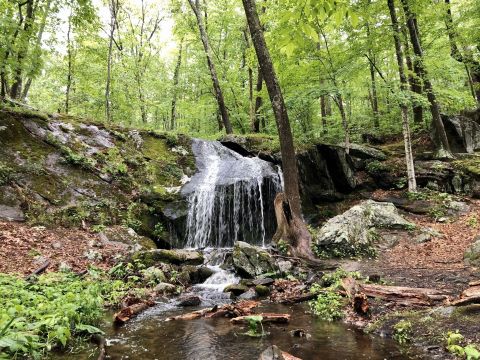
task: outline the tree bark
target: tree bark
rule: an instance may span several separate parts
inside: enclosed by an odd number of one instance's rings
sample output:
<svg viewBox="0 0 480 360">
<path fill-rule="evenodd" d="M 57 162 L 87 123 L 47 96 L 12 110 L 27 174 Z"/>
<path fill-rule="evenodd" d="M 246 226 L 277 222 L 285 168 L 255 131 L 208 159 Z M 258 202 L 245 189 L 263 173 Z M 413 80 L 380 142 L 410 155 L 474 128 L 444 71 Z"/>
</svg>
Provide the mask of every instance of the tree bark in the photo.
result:
<svg viewBox="0 0 480 360">
<path fill-rule="evenodd" d="M 109 42 L 107 58 L 107 74 L 105 92 L 105 113 L 107 122 L 112 122 L 111 105 L 111 77 L 112 59 L 114 40 L 114 35 L 116 27 L 116 18 L 118 13 L 119 5 L 119 0 L 109 0 L 110 20 L 110 25 Z"/>
<path fill-rule="evenodd" d="M 23 62 L 28 52 L 29 46 L 30 32 L 32 28 L 34 20 L 34 4 L 33 0 L 26 0 L 26 14 L 25 18 L 23 31 L 25 39 L 21 39 L 26 43 L 20 45 L 17 55 L 15 74 L 14 78 L 14 82 L 10 90 L 10 97 L 16 100 L 20 98 L 22 92 L 23 80 Z"/>
<path fill-rule="evenodd" d="M 327 95 L 321 95 L 320 97 L 321 117 L 322 126 L 322 130 L 324 134 L 327 134 L 327 119 L 326 121 L 327 115 L 327 103 L 328 99 Z"/>
<path fill-rule="evenodd" d="M 279 136 L 284 177 L 285 194 L 282 200 L 282 209 L 289 227 L 292 232 L 288 239 L 294 253 L 298 256 L 306 258 L 313 258 L 311 247 L 311 237 L 302 218 L 298 172 L 292 133 L 286 107 L 283 96 L 266 43 L 256 7 L 255 0 L 242 0 L 249 27 L 252 40 L 269 95 L 276 121 Z"/>
<path fill-rule="evenodd" d="M 347 155 L 349 152 L 350 145 L 349 126 L 348 121 L 346 115 L 343 97 L 340 93 L 339 93 L 334 96 L 334 100 L 339 110 L 341 116 L 342 124 L 343 129 L 345 134 L 344 136 L 345 148 Z"/>
<path fill-rule="evenodd" d="M 204 49 L 213 85 L 215 95 L 218 105 L 221 118 L 227 134 L 233 134 L 233 129 L 231 125 L 227 108 L 225 104 L 223 93 L 221 89 L 218 77 L 215 66 L 212 59 L 212 51 L 210 46 L 207 32 L 204 25 L 200 8 L 199 0 L 188 0 L 191 7 L 195 15 L 200 34 L 200 36 Z"/>
<path fill-rule="evenodd" d="M 255 116 L 255 129 L 259 128 L 257 132 L 261 131 L 260 130 L 260 124 L 262 125 L 262 129 L 265 130 L 265 120 L 260 111 L 261 108 L 263 104 L 263 100 L 261 95 L 260 92 L 262 91 L 263 83 L 263 78 L 260 66 L 258 66 L 257 77 L 256 89 L 255 110 L 254 108 Z"/>
<path fill-rule="evenodd" d="M 65 113 L 68 114 L 69 112 L 70 97 L 70 93 L 72 81 L 72 55 L 71 32 L 72 25 L 71 21 L 72 15 L 71 13 L 68 19 L 67 42 L 67 55 L 68 67 L 67 80 L 65 96 Z"/>
<path fill-rule="evenodd" d="M 44 32 L 47 20 L 50 10 L 51 0 L 47 0 L 45 5 L 45 9 L 44 9 L 40 26 L 39 31 L 37 35 L 37 40 L 35 50 L 39 52 L 41 50 L 41 46 Z M 33 80 L 33 74 L 30 74 L 28 77 L 21 96 L 22 102 L 26 99 Z M 37 56 L 33 59 L 34 63 L 32 72 L 36 70 L 34 69 L 39 66 L 38 63 L 40 57 L 38 53 Z"/>
<path fill-rule="evenodd" d="M 416 192 L 416 182 L 412 150 L 411 145 L 411 137 L 408 116 L 408 108 L 404 99 L 400 99 L 400 106 L 402 117 L 402 119 L 405 152 L 405 158 L 407 170 L 408 188 L 410 192 Z M 398 68 L 401 86 L 401 90 L 405 98 L 408 84 L 404 68 L 403 51 L 401 45 L 399 24 L 396 14 L 394 0 L 387 0 L 392 24 L 394 41 Z"/>
<path fill-rule="evenodd" d="M 465 64 L 467 75 L 473 86 L 473 93 L 474 97 L 477 102 L 477 105 L 480 105 L 480 62 L 476 61 L 470 52 L 466 52 L 463 54 L 459 49 L 457 43 L 457 35 L 454 24 L 452 14 L 450 0 L 444 0 L 447 8 L 446 13 L 446 27 L 449 39 L 451 52 L 451 57 L 457 61 Z"/>
<path fill-rule="evenodd" d="M 179 50 L 179 51 L 173 77 L 173 97 L 171 106 L 170 129 L 170 130 L 174 130 L 176 125 L 177 111 L 176 107 L 177 101 L 178 89 L 179 75 L 182 59 L 183 41 L 183 37 L 180 43 Z"/>
<path fill-rule="evenodd" d="M 439 155 L 443 157 L 452 157 L 448 140 L 443 123 L 441 119 L 440 109 L 426 68 L 423 61 L 423 52 L 420 41 L 418 32 L 418 28 L 414 14 L 411 11 L 407 0 L 401 0 L 406 18 L 408 31 L 409 31 L 410 38 L 415 56 L 414 65 L 418 66 L 429 102 L 432 115 L 432 122 L 434 134 L 433 135 L 434 140 L 439 151 Z"/>
<path fill-rule="evenodd" d="M 376 61 L 376 58 L 371 49 L 369 49 L 369 58 L 373 61 L 369 61 L 369 65 L 371 85 L 371 102 L 373 117 L 374 127 L 378 129 L 380 125 L 379 122 L 378 99 L 377 93 L 376 82 L 375 70 L 374 65 Z M 366 25 L 367 37 L 369 38 L 371 37 L 370 28 L 368 21 Z"/>
</svg>

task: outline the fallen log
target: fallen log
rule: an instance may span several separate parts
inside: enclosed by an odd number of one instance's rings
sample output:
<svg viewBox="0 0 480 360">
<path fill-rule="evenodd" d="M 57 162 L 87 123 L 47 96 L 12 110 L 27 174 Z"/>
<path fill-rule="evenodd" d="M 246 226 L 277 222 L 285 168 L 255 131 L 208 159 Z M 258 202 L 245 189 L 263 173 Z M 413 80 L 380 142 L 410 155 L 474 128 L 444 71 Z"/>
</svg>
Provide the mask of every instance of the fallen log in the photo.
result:
<svg viewBox="0 0 480 360">
<path fill-rule="evenodd" d="M 123 324 L 128 321 L 133 317 L 137 315 L 155 304 L 153 301 L 142 301 L 137 303 L 136 303 L 123 308 L 118 312 L 114 314 L 114 323 L 118 325 Z"/>
<path fill-rule="evenodd" d="M 255 316 L 261 316 L 262 318 L 262 323 L 288 323 L 290 319 L 290 314 L 267 313 L 266 313 L 258 313 L 260 314 L 255 314 Z M 233 324 L 247 324 L 250 320 L 250 316 L 240 316 L 238 317 L 233 318 L 229 321 Z"/>
<path fill-rule="evenodd" d="M 480 303 L 480 281 L 475 281 L 470 283 L 469 282 L 470 287 L 464 290 L 458 299 L 455 300 L 451 302 L 451 305 L 456 306 L 464 306 L 466 305 Z"/>
<path fill-rule="evenodd" d="M 355 281 L 353 278 L 349 277 L 342 280 L 342 286 L 345 290 L 348 296 L 353 302 L 357 301 L 357 309 L 368 308 L 368 304 L 362 303 L 367 300 L 366 297 L 370 297 L 377 298 L 396 303 L 397 305 L 414 306 L 430 306 L 436 303 L 442 302 L 448 299 L 448 296 L 446 292 L 441 290 L 426 288 L 417 288 L 397 286 L 389 286 L 373 284 L 361 284 Z"/>
<path fill-rule="evenodd" d="M 29 280 L 33 278 L 35 276 L 37 276 L 41 274 L 46 271 L 46 270 L 50 264 L 50 260 L 46 260 L 43 264 L 27 276 L 26 275 L 25 280 Z"/>
<path fill-rule="evenodd" d="M 303 302 L 311 300 L 316 298 L 319 293 L 317 292 L 313 293 L 309 293 L 284 299 L 279 302 L 282 304 L 294 304 Z"/>
<path fill-rule="evenodd" d="M 199 310 L 193 312 L 172 317 L 166 319 L 166 321 L 181 320 L 192 320 L 204 317 L 209 318 L 225 317 L 229 318 L 233 318 L 241 316 L 246 316 L 252 314 L 252 309 L 258 306 L 259 302 L 255 301 L 248 300 L 244 300 L 237 303 L 229 304 L 224 305 L 219 307 L 217 305 L 212 308 L 208 308 Z"/>
</svg>

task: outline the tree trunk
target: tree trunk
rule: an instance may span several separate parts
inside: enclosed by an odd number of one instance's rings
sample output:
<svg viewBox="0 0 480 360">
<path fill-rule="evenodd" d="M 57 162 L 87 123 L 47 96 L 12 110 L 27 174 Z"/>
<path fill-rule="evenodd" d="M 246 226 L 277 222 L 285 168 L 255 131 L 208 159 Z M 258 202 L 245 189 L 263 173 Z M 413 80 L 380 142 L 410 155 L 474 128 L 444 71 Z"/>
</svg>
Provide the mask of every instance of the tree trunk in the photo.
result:
<svg viewBox="0 0 480 360">
<path fill-rule="evenodd" d="M 411 136 L 409 127 L 408 112 L 408 108 L 405 100 L 401 99 L 400 106 L 402 116 L 403 134 L 404 138 L 405 156 L 407 170 L 408 188 L 410 192 L 416 192 L 416 183 L 414 166 L 412 149 L 411 148 Z M 397 16 L 396 16 L 394 0 L 387 0 L 392 24 L 396 55 L 397 62 L 401 86 L 401 92 L 406 93 L 408 84 L 405 73 L 402 46 L 401 48 L 400 31 Z"/>
<path fill-rule="evenodd" d="M 72 25 L 71 21 L 72 17 L 71 13 L 68 19 L 67 42 L 67 51 L 68 67 L 67 80 L 65 98 L 65 113 L 68 114 L 69 112 L 70 93 L 72 81 L 72 54 L 71 33 L 71 29 Z"/>
<path fill-rule="evenodd" d="M 106 122 L 112 122 L 111 105 L 111 76 L 112 58 L 114 38 L 116 19 L 117 14 L 118 10 L 118 0 L 109 0 L 110 18 L 110 25 L 109 42 L 107 58 L 107 73 L 105 93 L 105 108 Z"/>
<path fill-rule="evenodd" d="M 376 85 L 375 69 L 374 67 L 376 60 L 375 56 L 370 48 L 369 51 L 369 58 L 372 61 L 369 61 L 369 65 L 371 85 L 371 103 L 374 123 L 374 127 L 378 129 L 380 125 L 379 122 L 378 101 Z M 370 28 L 368 21 L 366 25 L 367 37 L 369 38 L 371 37 Z M 370 0 L 369 3 L 370 5 Z"/>
<path fill-rule="evenodd" d="M 298 256 L 306 258 L 313 258 L 311 247 L 311 237 L 302 219 L 298 172 L 292 133 L 286 108 L 282 93 L 265 40 L 256 7 L 255 0 L 242 0 L 259 65 L 266 84 L 276 121 L 279 136 L 283 168 L 285 193 L 282 197 L 282 212 L 286 219 L 290 233 L 287 239 L 292 247 L 292 252 Z"/>
<path fill-rule="evenodd" d="M 411 11 L 408 4 L 408 0 L 401 0 L 406 18 L 407 22 L 407 26 L 415 57 L 414 63 L 418 68 L 422 77 L 425 90 L 427 93 L 427 97 L 430 103 L 430 107 L 432 115 L 432 122 L 434 134 L 433 135 L 434 140 L 438 149 L 438 154 L 442 157 L 452 157 L 448 140 L 443 123 L 441 119 L 440 109 L 431 83 L 429 78 L 428 73 L 423 61 L 423 52 L 420 41 L 418 31 L 414 14 Z"/>
<path fill-rule="evenodd" d="M 322 130 L 324 134 L 327 134 L 327 119 L 326 121 L 327 115 L 327 99 L 328 99 L 327 95 L 321 95 L 320 99 L 321 115 L 322 126 Z"/>
<path fill-rule="evenodd" d="M 179 51 L 175 68 L 174 72 L 173 83 L 173 97 L 171 107 L 170 130 L 174 130 L 176 125 L 177 112 L 176 107 L 178 91 L 179 73 L 181 65 L 182 59 L 183 41 L 183 37 L 180 43 L 179 50 Z"/>
<path fill-rule="evenodd" d="M 27 7 L 23 31 L 26 37 L 22 39 L 26 44 L 21 44 L 17 54 L 16 68 L 15 71 L 14 82 L 10 90 L 10 97 L 15 100 L 20 98 L 22 92 L 23 80 L 22 74 L 23 72 L 23 62 L 28 53 L 29 45 L 30 32 L 33 25 L 34 19 L 34 5 L 33 0 L 27 0 L 26 5 Z"/>
<path fill-rule="evenodd" d="M 344 138 L 346 153 L 348 154 L 349 152 L 350 144 L 349 127 L 346 115 L 344 103 L 342 95 L 339 93 L 334 96 L 335 103 L 336 103 L 340 113 L 342 122 L 342 126 L 344 131 Z"/>
<path fill-rule="evenodd" d="M 227 108 L 225 104 L 223 93 L 221 89 L 216 70 L 215 66 L 212 59 L 212 52 L 210 46 L 208 37 L 202 18 L 202 13 L 201 15 L 199 0 L 189 0 L 189 3 L 196 17 L 197 23 L 198 29 L 199 27 L 200 36 L 204 49 L 213 85 L 215 95 L 218 105 L 221 117 L 227 134 L 233 133 L 232 125 L 231 125 Z"/>
<path fill-rule="evenodd" d="M 470 52 L 465 52 L 465 54 L 462 54 L 459 49 L 457 43 L 457 35 L 453 21 L 451 9 L 450 0 L 444 0 L 447 8 L 446 15 L 446 26 L 450 44 L 451 54 L 452 58 L 459 62 L 463 62 L 465 65 L 469 82 L 471 81 L 473 89 L 474 89 L 473 93 L 478 106 L 480 106 L 480 62 L 475 60 Z"/>
<path fill-rule="evenodd" d="M 35 50 L 39 52 L 41 49 L 41 45 L 46 24 L 48 15 L 50 10 L 51 0 L 47 0 L 43 14 L 38 34 L 37 35 L 37 40 Z M 21 98 L 23 102 L 27 98 L 30 87 L 33 80 L 33 74 L 30 74 L 27 80 L 22 93 Z M 34 63 L 32 66 L 34 71 L 38 65 L 40 57 L 38 53 L 37 56 L 33 59 Z"/>
<path fill-rule="evenodd" d="M 256 130 L 258 127 L 258 133 L 260 129 L 260 124 L 262 125 L 262 129 L 265 130 L 265 121 L 264 117 L 260 112 L 260 108 L 262 107 L 263 101 L 262 97 L 260 93 L 262 91 L 263 83 L 263 78 L 260 66 L 258 66 L 257 77 L 256 89 L 255 110 L 254 108 L 255 116 L 255 126 Z"/>
<path fill-rule="evenodd" d="M 410 49 L 408 35 L 407 31 L 406 26 L 401 26 L 402 33 L 405 46 L 405 55 L 407 67 L 408 71 L 409 69 L 408 80 L 410 87 L 411 91 L 415 93 L 420 96 L 423 94 L 421 78 L 421 73 L 417 63 L 413 64 L 410 54 Z M 423 124 L 423 106 L 416 100 L 412 100 L 412 108 L 414 119 L 415 124 Z"/>
</svg>

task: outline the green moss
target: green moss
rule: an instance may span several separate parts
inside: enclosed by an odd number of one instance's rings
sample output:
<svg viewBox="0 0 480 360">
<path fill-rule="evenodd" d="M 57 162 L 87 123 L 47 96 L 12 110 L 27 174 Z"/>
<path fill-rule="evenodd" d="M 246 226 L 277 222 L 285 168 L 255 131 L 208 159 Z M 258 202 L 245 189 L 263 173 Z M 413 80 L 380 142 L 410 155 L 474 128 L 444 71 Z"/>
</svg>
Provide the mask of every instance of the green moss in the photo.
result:
<svg viewBox="0 0 480 360">
<path fill-rule="evenodd" d="M 464 172 L 473 176 L 478 177 L 480 176 L 480 156 L 477 156 L 473 155 L 466 158 L 458 160 L 453 161 L 453 165 L 456 169 Z"/>
<path fill-rule="evenodd" d="M 13 168 L 4 163 L 0 162 L 0 186 L 8 184 L 9 182 L 13 180 L 15 176 L 15 172 Z"/>
</svg>

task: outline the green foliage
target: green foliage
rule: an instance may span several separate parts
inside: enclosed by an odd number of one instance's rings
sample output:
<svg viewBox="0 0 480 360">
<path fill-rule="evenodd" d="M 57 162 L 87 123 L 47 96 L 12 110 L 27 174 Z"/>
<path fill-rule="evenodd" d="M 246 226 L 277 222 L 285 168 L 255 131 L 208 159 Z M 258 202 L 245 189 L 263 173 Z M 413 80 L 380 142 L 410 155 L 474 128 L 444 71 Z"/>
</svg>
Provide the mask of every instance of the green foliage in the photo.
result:
<svg viewBox="0 0 480 360">
<path fill-rule="evenodd" d="M 52 273 L 40 276 L 35 282 L 28 282 L 11 275 L 0 274 L 0 356 L 11 356 L 15 358 L 27 355 L 33 358 L 40 358 L 45 352 L 57 347 L 65 347 L 74 335 L 101 333 L 99 329 L 95 327 L 103 314 L 104 305 L 118 301 L 125 293 L 127 287 L 123 282 L 111 281 L 100 275 L 93 270 L 89 277 L 82 279 L 78 278 L 75 274 L 66 272 L 60 273 Z"/>
<path fill-rule="evenodd" d="M 247 335 L 251 337 L 262 337 L 266 335 L 264 331 L 262 322 L 263 318 L 261 315 L 253 315 L 245 317 L 248 323 L 249 330 L 243 335 Z"/>
<path fill-rule="evenodd" d="M 412 325 L 410 321 L 405 320 L 401 320 L 393 326 L 394 334 L 393 333 L 393 338 L 401 345 L 403 345 L 411 341 L 412 327 Z"/>
<path fill-rule="evenodd" d="M 352 278 L 357 280 L 361 279 L 361 274 L 358 272 L 350 272 L 346 271 L 342 268 L 338 268 L 333 272 L 324 274 L 322 278 L 322 283 L 323 287 L 327 287 L 334 290 L 339 288 L 341 284 L 342 279 L 349 277 L 353 277 Z"/>
<path fill-rule="evenodd" d="M 8 183 L 14 179 L 14 177 L 15 173 L 13 169 L 6 164 L 0 162 L 0 186 L 8 184 Z"/>
<path fill-rule="evenodd" d="M 449 331 L 446 336 L 446 343 L 447 343 L 446 347 L 449 352 L 461 358 L 465 358 L 468 360 L 476 360 L 480 359 L 480 352 L 476 346 L 472 344 L 469 344 L 465 346 L 462 345 L 464 338 L 462 334 L 461 335 L 457 329 L 455 332 Z"/>
<path fill-rule="evenodd" d="M 277 244 L 278 251 L 282 254 L 285 255 L 288 253 L 289 247 L 287 242 L 282 239 L 280 239 Z"/>
<path fill-rule="evenodd" d="M 311 300 L 309 303 L 310 308 L 313 313 L 322 320 L 331 321 L 337 320 L 343 318 L 343 313 L 342 309 L 344 305 L 343 301 L 341 296 L 336 293 L 332 291 L 328 291 L 319 294 L 315 300 Z M 314 286 L 310 291 L 315 291 L 318 289 Z"/>
</svg>

